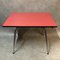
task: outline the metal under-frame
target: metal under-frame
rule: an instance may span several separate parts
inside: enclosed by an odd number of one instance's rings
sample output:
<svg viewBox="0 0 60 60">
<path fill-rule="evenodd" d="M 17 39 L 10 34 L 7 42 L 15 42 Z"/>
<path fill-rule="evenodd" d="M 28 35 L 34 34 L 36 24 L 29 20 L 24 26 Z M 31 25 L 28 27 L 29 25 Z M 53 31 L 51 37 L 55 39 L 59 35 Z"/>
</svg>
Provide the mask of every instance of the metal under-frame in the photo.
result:
<svg viewBox="0 0 60 60">
<path fill-rule="evenodd" d="M 44 32 L 45 40 L 46 40 L 46 44 L 47 54 L 49 54 L 49 47 L 48 43 L 47 34 L 46 28 L 43 28 Z M 13 53 L 14 55 L 15 51 L 16 39 L 17 27 L 16 28 L 14 32 L 14 36 L 13 47 Z M 18 33 L 19 33 L 19 32 L 18 31 Z M 18 38 L 17 37 L 17 39 L 18 39 Z"/>
</svg>

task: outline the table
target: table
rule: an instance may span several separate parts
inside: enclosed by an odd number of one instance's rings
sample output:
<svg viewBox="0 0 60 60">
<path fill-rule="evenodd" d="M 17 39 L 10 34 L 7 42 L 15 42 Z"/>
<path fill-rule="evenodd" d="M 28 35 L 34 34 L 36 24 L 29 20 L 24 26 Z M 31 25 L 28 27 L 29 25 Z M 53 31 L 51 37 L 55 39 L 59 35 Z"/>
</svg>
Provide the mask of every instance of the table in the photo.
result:
<svg viewBox="0 0 60 60">
<path fill-rule="evenodd" d="M 2 26 L 7 27 L 16 27 L 15 31 L 14 32 L 14 36 L 13 49 L 13 55 L 15 52 L 15 47 L 16 43 L 15 45 L 16 41 L 16 35 L 18 28 L 23 27 L 23 28 L 26 27 L 36 27 L 43 28 L 44 32 L 45 40 L 46 40 L 47 54 L 49 54 L 49 48 L 47 36 L 47 29 L 45 28 L 53 28 L 57 27 L 56 23 L 53 17 L 52 18 L 52 14 L 48 12 L 13 12 L 13 14 L 12 12 Z M 19 32 L 18 31 L 18 33 L 19 33 Z"/>
</svg>

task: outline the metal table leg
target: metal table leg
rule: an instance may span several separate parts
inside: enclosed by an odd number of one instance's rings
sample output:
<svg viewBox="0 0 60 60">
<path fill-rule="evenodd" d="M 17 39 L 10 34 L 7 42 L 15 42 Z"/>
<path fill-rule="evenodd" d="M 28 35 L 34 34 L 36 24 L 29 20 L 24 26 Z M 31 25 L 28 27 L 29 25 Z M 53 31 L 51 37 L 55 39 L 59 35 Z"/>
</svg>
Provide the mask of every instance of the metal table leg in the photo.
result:
<svg viewBox="0 0 60 60">
<path fill-rule="evenodd" d="M 14 32 L 14 36 L 13 47 L 13 54 L 16 52 L 15 49 L 16 44 L 17 40 L 22 39 L 22 35 L 28 30 L 27 28 L 23 28 L 19 29 L 19 27 L 16 27 L 15 31 Z M 16 37 L 16 33 L 18 33 L 18 36 L 16 40 Z"/>
<path fill-rule="evenodd" d="M 49 46 L 47 36 L 47 32 L 45 28 L 44 27 L 45 36 L 46 42 L 47 54 L 49 54 Z"/>
<path fill-rule="evenodd" d="M 16 39 L 16 33 L 17 29 L 16 28 L 14 32 L 14 36 L 13 47 L 13 55 L 15 53 L 15 49 Z"/>
</svg>

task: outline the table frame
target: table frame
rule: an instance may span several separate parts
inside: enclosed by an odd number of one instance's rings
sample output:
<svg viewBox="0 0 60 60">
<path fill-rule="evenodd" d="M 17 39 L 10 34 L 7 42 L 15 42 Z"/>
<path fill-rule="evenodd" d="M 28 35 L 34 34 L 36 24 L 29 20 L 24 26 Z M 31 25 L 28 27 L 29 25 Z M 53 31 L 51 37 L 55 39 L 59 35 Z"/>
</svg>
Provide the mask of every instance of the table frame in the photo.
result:
<svg viewBox="0 0 60 60">
<path fill-rule="evenodd" d="M 46 50 L 47 50 L 47 54 L 49 54 L 49 43 L 47 38 L 47 30 L 46 27 L 40 27 L 43 28 L 45 39 L 46 40 Z M 15 52 L 16 41 L 18 41 L 16 40 L 17 29 L 18 29 L 18 27 L 16 27 L 15 31 L 14 31 L 14 40 L 13 40 L 13 55 Z M 53 28 L 52 26 L 51 28 Z M 18 32 L 19 33 L 19 32 Z M 18 39 L 18 38 L 17 39 Z"/>
</svg>

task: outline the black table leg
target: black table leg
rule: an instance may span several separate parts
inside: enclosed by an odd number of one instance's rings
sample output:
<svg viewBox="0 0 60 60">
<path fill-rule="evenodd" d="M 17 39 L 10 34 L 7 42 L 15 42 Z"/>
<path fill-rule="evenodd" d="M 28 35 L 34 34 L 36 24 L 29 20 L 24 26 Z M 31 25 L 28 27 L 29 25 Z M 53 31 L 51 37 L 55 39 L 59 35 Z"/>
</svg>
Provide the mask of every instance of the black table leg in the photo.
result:
<svg viewBox="0 0 60 60">
<path fill-rule="evenodd" d="M 21 41 L 23 34 L 29 29 L 25 28 L 16 27 L 15 32 L 14 30 L 14 35 L 13 46 L 13 55 L 16 51 L 15 50 L 16 42 L 20 39 Z M 16 40 L 16 37 L 16 33 L 18 33 L 18 36 Z"/>
<path fill-rule="evenodd" d="M 13 47 L 13 55 L 15 53 L 15 49 L 16 39 L 16 33 L 17 29 L 16 28 L 14 32 L 14 36 Z"/>
<path fill-rule="evenodd" d="M 47 54 L 49 54 L 49 46 L 47 36 L 47 32 L 45 28 L 44 27 L 45 36 L 46 42 Z"/>
</svg>

